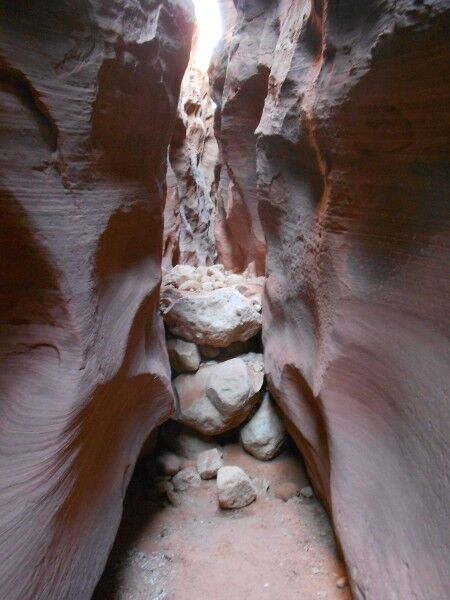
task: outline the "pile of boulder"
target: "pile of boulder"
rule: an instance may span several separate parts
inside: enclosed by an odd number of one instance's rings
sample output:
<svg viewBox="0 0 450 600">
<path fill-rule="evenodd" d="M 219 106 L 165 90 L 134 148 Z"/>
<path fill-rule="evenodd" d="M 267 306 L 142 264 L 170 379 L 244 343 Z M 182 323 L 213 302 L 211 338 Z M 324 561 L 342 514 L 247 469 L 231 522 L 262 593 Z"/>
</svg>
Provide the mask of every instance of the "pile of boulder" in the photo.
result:
<svg viewBox="0 0 450 600">
<path fill-rule="evenodd" d="M 196 268 L 188 265 L 179 265 L 163 273 L 160 305 L 166 328 L 168 353 L 173 374 L 173 387 L 176 400 L 175 423 L 168 423 L 161 434 L 166 445 L 177 455 L 197 460 L 197 469 L 179 469 L 171 481 L 176 492 L 184 486 L 199 484 L 201 479 L 217 478 L 219 506 L 226 508 L 244 506 L 256 499 L 257 491 L 251 480 L 239 467 L 221 465 L 222 456 L 216 436 L 238 432 L 243 448 L 259 460 L 270 460 L 280 452 L 286 438 L 286 431 L 269 393 L 265 390 L 264 367 L 261 339 L 261 312 L 264 278 L 226 272 L 222 265 Z"/>
</svg>

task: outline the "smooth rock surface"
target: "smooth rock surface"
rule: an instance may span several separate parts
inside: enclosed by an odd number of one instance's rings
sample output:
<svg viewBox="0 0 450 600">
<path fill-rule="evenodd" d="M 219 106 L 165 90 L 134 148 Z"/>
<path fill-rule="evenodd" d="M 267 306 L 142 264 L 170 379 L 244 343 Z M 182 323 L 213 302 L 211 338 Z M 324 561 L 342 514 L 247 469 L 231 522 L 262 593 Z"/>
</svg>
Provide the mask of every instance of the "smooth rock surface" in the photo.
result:
<svg viewBox="0 0 450 600">
<path fill-rule="evenodd" d="M 179 373 L 188 372 L 196 372 L 200 365 L 201 357 L 197 346 L 190 342 L 176 338 L 170 339 L 166 343 L 171 366 L 174 371 Z"/>
<path fill-rule="evenodd" d="M 197 470 L 201 478 L 206 480 L 215 478 L 218 471 L 223 465 L 222 452 L 216 448 L 203 452 L 197 456 Z"/>
<path fill-rule="evenodd" d="M 172 334 L 193 342 L 197 344 L 223 348 L 236 341 L 246 341 L 258 333 L 261 329 L 261 316 L 238 291 L 232 288 L 222 288 L 207 294 L 184 297 L 176 301 L 164 315 L 164 319 Z"/>
<path fill-rule="evenodd" d="M 194 374 L 180 375 L 173 380 L 173 384 L 179 404 L 175 417 L 177 421 L 194 429 L 204 435 L 212 436 L 221 434 L 238 426 L 246 419 L 255 405 L 258 401 L 264 378 L 264 372 L 254 369 L 260 367 L 255 357 L 247 365 L 241 356 L 221 363 L 204 365 Z M 262 355 L 255 355 L 260 361 Z"/>
<path fill-rule="evenodd" d="M 166 155 L 174 123 L 180 84 L 188 59 L 193 20 L 191 3 L 178 0 L 137 2 L 133 0 L 45 1 L 14 0 L 0 3 L 0 394 L 1 400 L 0 423 L 0 597 L 5 600 L 89 599 L 104 567 L 121 518 L 123 500 L 138 454 L 150 431 L 169 416 L 173 403 L 168 362 L 158 304 Z"/>
<path fill-rule="evenodd" d="M 286 438 L 286 431 L 280 417 L 277 412 L 269 393 L 265 392 L 262 403 L 255 414 L 245 426 L 240 430 L 240 440 L 245 450 L 260 460 L 269 460 L 275 457 L 279 453 Z"/>
<path fill-rule="evenodd" d="M 233 509 L 242 508 L 252 503 L 257 498 L 256 490 L 252 482 L 248 476 L 240 467 L 234 466 L 227 466 L 220 468 L 217 474 L 217 484 L 219 507 L 226 509 Z"/>
<path fill-rule="evenodd" d="M 450 535 L 450 487 L 442 475 L 450 471 L 447 441 L 450 437 L 448 390 L 450 291 L 449 262 L 450 198 L 448 117 L 449 95 L 448 74 L 450 5 L 447 0 L 391 0 L 300 2 L 293 0 L 257 1 L 237 3 L 237 23 L 212 69 L 217 131 L 227 168 L 221 170 L 223 211 L 219 205 L 218 251 L 226 269 L 239 268 L 256 257 L 255 235 L 261 225 L 265 235 L 267 271 L 263 315 L 263 337 L 268 384 L 305 459 L 316 490 L 329 507 L 349 570 L 349 579 L 355 599 L 408 598 L 440 600 L 448 595 L 449 581 L 446 560 Z"/>
</svg>

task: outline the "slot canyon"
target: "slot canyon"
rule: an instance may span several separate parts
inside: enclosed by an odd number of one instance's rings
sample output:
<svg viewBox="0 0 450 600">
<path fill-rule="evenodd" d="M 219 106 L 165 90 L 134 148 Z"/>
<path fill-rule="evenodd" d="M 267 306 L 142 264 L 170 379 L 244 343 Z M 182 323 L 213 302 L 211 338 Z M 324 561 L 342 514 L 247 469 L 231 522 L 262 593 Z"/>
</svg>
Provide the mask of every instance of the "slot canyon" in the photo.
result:
<svg viewBox="0 0 450 600">
<path fill-rule="evenodd" d="M 449 400 L 450 230 L 450 0 L 0 0 L 0 600 L 450 600 L 450 404 Z"/>
</svg>

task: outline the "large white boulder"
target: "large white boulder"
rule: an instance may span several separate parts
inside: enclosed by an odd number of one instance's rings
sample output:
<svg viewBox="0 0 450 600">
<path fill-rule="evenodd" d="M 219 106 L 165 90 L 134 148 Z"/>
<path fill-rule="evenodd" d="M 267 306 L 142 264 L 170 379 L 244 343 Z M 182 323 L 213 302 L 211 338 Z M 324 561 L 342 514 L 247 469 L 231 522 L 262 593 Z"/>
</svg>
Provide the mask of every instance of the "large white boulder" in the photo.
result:
<svg viewBox="0 0 450 600">
<path fill-rule="evenodd" d="M 222 288 L 206 294 L 186 296 L 176 300 L 164 315 L 164 319 L 172 334 L 193 342 L 197 344 L 223 348 L 236 341 L 245 341 L 251 338 L 261 330 L 261 316 L 240 292 L 232 288 Z"/>
<path fill-rule="evenodd" d="M 233 509 L 245 507 L 254 501 L 257 496 L 256 490 L 252 482 L 248 476 L 240 467 L 234 466 L 225 466 L 220 468 L 217 474 L 217 483 L 219 506 L 226 509 Z"/>
<path fill-rule="evenodd" d="M 264 373 L 259 369 L 262 362 L 262 355 L 255 354 L 247 364 L 243 357 L 235 358 L 224 362 L 201 366 L 195 374 L 180 375 L 174 379 L 173 384 L 178 403 L 175 419 L 181 423 L 194 429 L 200 433 L 209 436 L 218 435 L 237 427 L 248 417 L 259 398 L 259 393 L 263 385 Z"/>
<path fill-rule="evenodd" d="M 261 460 L 269 460 L 275 457 L 279 453 L 286 438 L 286 431 L 273 403 L 268 392 L 266 392 L 262 402 L 255 414 L 247 424 L 241 429 L 240 436 L 241 442 L 245 450 L 252 455 Z"/>
</svg>

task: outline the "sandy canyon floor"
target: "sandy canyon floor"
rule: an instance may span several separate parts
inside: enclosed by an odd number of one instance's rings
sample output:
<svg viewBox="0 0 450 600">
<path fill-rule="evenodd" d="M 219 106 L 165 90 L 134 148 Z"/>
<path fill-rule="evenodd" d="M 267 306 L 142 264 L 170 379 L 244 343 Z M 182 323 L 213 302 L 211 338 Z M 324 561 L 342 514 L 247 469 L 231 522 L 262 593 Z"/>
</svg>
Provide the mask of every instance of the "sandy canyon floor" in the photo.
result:
<svg viewBox="0 0 450 600">
<path fill-rule="evenodd" d="M 218 507 L 216 480 L 202 481 L 200 487 L 192 487 L 178 495 L 178 506 L 149 500 L 149 481 L 145 470 L 138 467 L 127 495 L 122 524 L 105 572 L 94 595 L 95 600 L 305 600 L 315 599 L 350 600 L 351 594 L 348 586 L 339 589 L 346 570 L 339 556 L 327 515 L 318 501 L 297 496 L 285 502 L 269 493 L 241 510 L 223 510 Z M 224 464 L 241 466 L 252 478 L 268 479 L 272 490 L 285 482 L 293 482 L 300 488 L 309 485 L 300 457 L 295 449 L 289 448 L 272 461 L 262 462 L 247 454 L 238 443 L 224 445 Z"/>
</svg>

